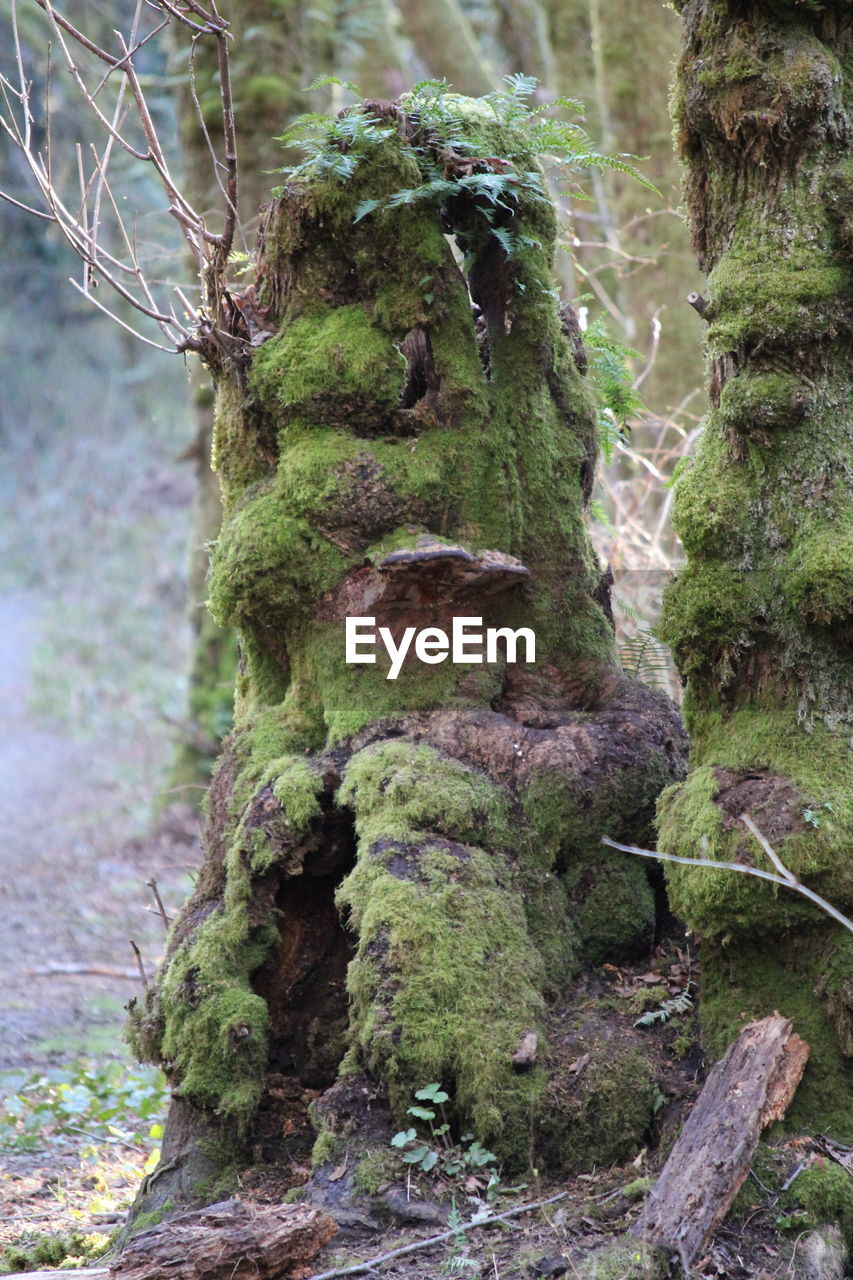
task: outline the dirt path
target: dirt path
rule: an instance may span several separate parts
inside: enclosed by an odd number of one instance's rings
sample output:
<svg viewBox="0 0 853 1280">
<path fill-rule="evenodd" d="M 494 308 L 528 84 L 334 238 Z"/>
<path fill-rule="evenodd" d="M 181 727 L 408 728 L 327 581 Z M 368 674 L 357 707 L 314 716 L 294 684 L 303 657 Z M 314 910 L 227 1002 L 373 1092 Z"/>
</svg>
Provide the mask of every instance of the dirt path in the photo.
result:
<svg viewBox="0 0 853 1280">
<path fill-rule="evenodd" d="M 32 1067 L 88 1051 L 94 1056 L 114 1050 L 120 1041 L 122 1006 L 140 987 L 128 939 L 135 938 L 152 971 L 164 939 L 162 923 L 148 910 L 152 898 L 144 882 L 155 876 L 167 903 L 177 904 L 185 892 L 187 867 L 197 862 L 195 819 L 175 813 L 156 835 L 144 841 L 129 840 L 128 817 L 118 800 L 111 767 L 116 752 L 132 751 L 132 742 L 78 741 L 65 726 L 29 712 L 30 662 L 41 633 L 38 596 L 24 592 L 0 596 L 0 960 L 0 1070 Z M 119 977 L 44 972 L 62 965 L 111 969 Z"/>
</svg>

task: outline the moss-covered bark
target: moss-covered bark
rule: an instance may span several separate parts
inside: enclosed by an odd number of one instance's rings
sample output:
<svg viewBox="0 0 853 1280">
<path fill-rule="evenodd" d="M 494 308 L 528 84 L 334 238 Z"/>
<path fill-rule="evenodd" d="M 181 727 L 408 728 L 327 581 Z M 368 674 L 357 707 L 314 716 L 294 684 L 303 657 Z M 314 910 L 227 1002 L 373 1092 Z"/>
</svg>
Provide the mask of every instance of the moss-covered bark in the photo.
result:
<svg viewBox="0 0 853 1280">
<path fill-rule="evenodd" d="M 454 1118 L 516 1165 L 529 1159 L 547 1106 L 549 1157 L 555 1165 L 577 1158 L 569 1133 L 564 1143 L 544 1070 L 515 1071 L 511 1058 L 522 1034 L 535 1029 L 544 1047 L 544 1012 L 588 957 L 599 961 L 609 938 L 603 898 L 619 904 L 610 943 L 628 952 L 648 942 L 653 902 L 640 867 L 601 852 L 602 831 L 635 835 L 650 821 L 655 795 L 682 767 L 683 738 L 672 704 L 624 678 L 615 663 L 606 594 L 583 524 L 595 460 L 594 413 L 551 287 L 555 221 L 523 129 L 497 124 L 490 106 L 448 97 L 443 118 L 428 125 L 403 105 L 372 102 L 362 108 L 376 123 L 355 129 L 346 179 L 323 165 L 289 181 L 263 223 L 257 279 L 233 311 L 232 358 L 219 364 L 214 453 L 223 485 L 225 516 L 209 579 L 213 614 L 242 636 L 235 729 L 211 790 L 206 862 L 195 893 L 174 927 L 157 989 L 133 1018 L 137 1047 L 162 1062 L 186 1106 L 243 1152 L 283 1161 L 304 1146 L 307 1102 L 328 1134 L 353 1121 L 353 1099 L 374 1099 L 365 1127 L 389 1108 L 400 1119 L 416 1088 L 440 1079 L 452 1096 Z M 345 617 L 372 616 L 398 636 L 404 627 L 450 626 L 454 617 L 483 617 L 484 626 L 534 629 L 536 662 L 425 665 L 410 656 L 394 681 L 382 656 L 374 666 L 345 663 Z M 515 203 L 481 206 L 465 179 L 507 171 L 515 176 Z M 394 192 L 419 186 L 439 158 L 450 190 L 437 199 L 383 206 Z M 181 1198 L 187 1149 L 158 1180 L 158 1195 Z M 647 1075 L 635 1090 L 652 1107 Z M 380 206 L 356 219 L 366 198 Z M 584 1160 L 598 1158 L 592 1133 Z"/>
<path fill-rule="evenodd" d="M 690 0 L 681 6 L 685 39 L 674 102 L 695 246 L 708 279 L 706 312 L 712 407 L 697 458 L 676 482 L 676 522 L 690 559 L 665 601 L 665 631 L 687 683 L 685 710 L 692 741 L 692 770 L 686 783 L 667 792 L 660 802 L 660 847 L 669 851 L 762 863 L 763 856 L 737 819 L 748 811 L 792 871 L 848 913 L 853 905 L 851 753 L 853 710 L 853 509 L 850 472 L 853 398 L 850 145 L 853 138 L 853 15 L 847 3 L 736 3 L 732 0 Z M 727 1043 L 743 1019 L 782 1011 L 812 1046 L 811 1061 L 789 1119 L 853 1137 L 853 948 L 850 937 L 801 899 L 746 878 L 680 868 L 669 876 L 673 906 L 703 938 L 703 1017 L 711 1055 Z"/>
<path fill-rule="evenodd" d="M 238 123 L 239 209 L 242 239 L 236 249 L 246 252 L 252 242 L 259 208 L 271 199 L 274 180 L 271 172 L 281 164 L 282 148 L 277 139 L 297 114 L 323 105 L 325 94 L 309 94 L 305 88 L 319 73 L 330 69 L 333 55 L 333 11 L 330 5 L 299 0 L 225 0 L 218 11 L 229 22 L 233 38 L 230 53 Z M 210 465 L 212 422 L 212 390 L 207 372 L 198 369 L 192 377 L 191 393 L 196 419 L 196 439 L 187 454 L 195 465 L 197 486 L 188 585 L 193 646 L 191 654 L 187 706 L 189 729 L 179 744 L 172 772 L 175 787 L 191 787 L 206 782 L 232 717 L 236 653 L 234 629 L 218 625 L 205 606 L 209 548 L 218 535 L 221 521 L 220 481 Z M 188 43 L 178 31 L 172 55 L 178 77 L 178 111 L 183 190 L 195 208 L 207 212 L 214 230 L 224 202 L 211 156 L 211 144 L 221 154 L 221 105 L 215 42 L 196 42 L 192 56 L 192 80 L 187 75 Z"/>
</svg>

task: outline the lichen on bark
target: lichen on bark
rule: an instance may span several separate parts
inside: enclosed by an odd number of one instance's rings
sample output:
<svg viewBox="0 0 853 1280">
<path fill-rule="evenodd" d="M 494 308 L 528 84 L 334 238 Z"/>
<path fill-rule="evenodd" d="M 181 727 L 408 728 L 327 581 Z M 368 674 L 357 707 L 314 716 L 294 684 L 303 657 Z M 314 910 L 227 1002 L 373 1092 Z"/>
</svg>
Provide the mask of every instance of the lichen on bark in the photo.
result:
<svg viewBox="0 0 853 1280">
<path fill-rule="evenodd" d="M 853 17 L 847 4 L 736 3 L 726 0 L 690 0 L 682 7 L 685 39 L 674 98 L 694 243 L 702 267 L 709 273 L 706 312 L 711 405 L 697 456 L 676 481 L 675 520 L 690 558 L 665 600 L 664 633 L 688 682 L 684 708 L 692 745 L 692 770 L 686 782 L 666 792 L 659 803 L 660 847 L 669 852 L 761 863 L 763 856 L 738 819 L 747 810 L 793 872 L 849 914 L 853 900 L 848 848 L 853 827 L 850 738 L 853 719 L 853 595 L 851 457 L 853 430 L 853 283 L 847 235 L 849 197 L 837 183 L 853 138 Z M 710 1052 L 721 1050 L 744 1019 L 783 1011 L 812 1045 L 811 1058 L 789 1120 L 853 1134 L 850 1100 L 853 999 L 849 941 L 810 904 L 747 878 L 674 867 L 669 879 L 673 907 L 704 937 L 702 1013 Z"/>
<path fill-rule="evenodd" d="M 210 573 L 211 606 L 242 638 L 234 730 L 210 791 L 205 868 L 175 927 L 156 989 L 132 1018 L 137 1046 L 163 1063 L 187 1113 L 249 1155 L 281 1161 L 305 1145 L 308 1103 L 328 1149 L 354 1100 L 374 1099 L 363 1125 L 404 1112 L 414 1090 L 439 1078 L 452 1096 L 453 1123 L 470 1128 L 511 1164 L 524 1165 L 536 1148 L 547 1075 L 541 1064 L 521 1074 L 511 1061 L 520 1036 L 534 1030 L 544 1051 L 546 1007 L 607 942 L 595 869 L 606 866 L 607 892 L 628 901 L 638 886 L 636 866 L 600 856 L 600 834 L 633 836 L 650 821 L 655 794 L 682 769 L 685 740 L 669 700 L 625 678 L 616 662 L 601 578 L 583 523 L 595 460 L 594 409 L 563 324 L 550 273 L 557 225 L 524 127 L 497 122 L 491 105 L 452 96 L 444 126 L 422 122 L 409 103 L 365 102 L 347 145 L 348 174 L 320 164 L 288 178 L 261 226 L 257 281 L 239 299 L 243 357 L 219 367 L 215 445 L 226 513 Z M 393 681 L 386 663 L 346 665 L 343 620 L 370 615 L 398 636 L 405 626 L 450 628 L 454 617 L 482 616 L 484 627 L 529 627 L 536 633 L 536 662 L 425 665 L 409 657 Z M 500 173 L 516 178 L 513 198 L 485 212 L 465 178 Z M 581 1154 L 552 1125 L 546 1151 L 555 1165 L 597 1159 L 594 1142 Z M 650 930 L 648 890 L 637 920 L 621 912 L 619 946 L 642 946 Z M 438 166 L 446 186 L 441 200 L 393 200 Z M 155 1195 L 185 1198 L 186 1174 L 165 1172 Z M 190 1142 L 173 1142 L 175 1170 L 188 1167 Z"/>
</svg>

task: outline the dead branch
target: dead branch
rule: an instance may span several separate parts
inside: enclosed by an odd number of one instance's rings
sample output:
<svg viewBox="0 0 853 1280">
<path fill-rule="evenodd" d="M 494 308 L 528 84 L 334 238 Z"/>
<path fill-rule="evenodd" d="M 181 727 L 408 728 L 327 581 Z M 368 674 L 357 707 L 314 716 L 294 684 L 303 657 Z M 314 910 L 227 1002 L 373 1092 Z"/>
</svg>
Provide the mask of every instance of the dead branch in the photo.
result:
<svg viewBox="0 0 853 1280">
<path fill-rule="evenodd" d="M 49 0 L 37 0 L 47 19 L 66 71 L 97 126 L 105 132 L 104 145 L 77 146 L 77 197 L 70 198 L 60 190 L 51 159 L 51 114 L 47 100 L 42 113 L 45 141 L 42 147 L 34 141 L 36 115 L 32 83 L 27 76 L 19 32 L 16 0 L 11 0 L 15 60 L 13 80 L 0 75 L 0 126 L 24 159 L 40 198 L 32 204 L 0 190 L 0 196 L 25 213 L 53 224 L 83 264 L 83 280 L 71 283 L 95 306 L 132 335 L 159 349 L 174 352 L 195 351 L 215 361 L 233 359 L 237 351 L 225 325 L 220 323 L 227 265 L 237 226 L 238 171 L 229 54 L 229 23 L 218 11 L 215 0 L 205 6 L 197 0 L 137 0 L 127 32 L 116 31 L 117 50 L 112 51 L 93 40 Z M 193 42 L 212 38 L 217 44 L 222 120 L 223 156 L 219 159 L 211 142 L 212 161 L 223 197 L 222 231 L 213 232 L 182 192 L 171 171 L 136 67 L 136 55 L 170 23 L 190 30 Z M 203 305 L 194 307 L 177 289 L 164 300 L 148 279 L 114 184 L 113 158 L 120 148 L 133 160 L 151 164 L 167 202 L 165 211 L 176 221 L 195 262 L 202 284 Z M 92 292 L 99 283 L 159 328 L 166 342 L 153 341 Z M 77 51 L 84 52 L 102 66 L 95 80 L 78 59 Z M 148 31 L 141 28 L 148 8 L 159 11 L 159 19 Z M 102 101 L 109 86 L 111 102 Z M 52 72 L 48 50 L 48 83 Z"/>
<path fill-rule="evenodd" d="M 617 850 L 643 857 L 686 865 L 697 866 L 749 875 L 792 890 L 809 899 L 845 928 L 853 933 L 853 922 L 825 899 L 804 885 L 786 868 L 747 814 L 742 814 L 741 820 L 759 842 L 772 862 L 780 870 L 778 875 L 742 863 L 720 861 L 704 858 L 695 858 L 644 849 L 636 846 L 622 844 L 602 836 L 602 843 Z"/>
<path fill-rule="evenodd" d="M 713 1068 L 631 1232 L 653 1244 L 677 1252 L 686 1276 L 694 1259 L 722 1221 L 747 1174 L 762 1129 L 784 1116 L 799 1083 L 809 1054 L 809 1046 L 792 1032 L 792 1022 L 776 1014 L 746 1026 L 721 1060 Z"/>
<path fill-rule="evenodd" d="M 501 1214 L 488 1213 L 475 1215 L 474 1219 L 455 1228 L 422 1240 L 396 1248 L 364 1262 L 330 1270 L 310 1276 L 307 1280 L 336 1280 L 341 1277 L 371 1273 L 376 1267 L 394 1259 L 455 1239 L 461 1234 L 471 1230 L 502 1222 L 520 1214 L 539 1209 L 566 1198 L 569 1192 L 560 1192 L 548 1198 L 518 1206 Z"/>
</svg>

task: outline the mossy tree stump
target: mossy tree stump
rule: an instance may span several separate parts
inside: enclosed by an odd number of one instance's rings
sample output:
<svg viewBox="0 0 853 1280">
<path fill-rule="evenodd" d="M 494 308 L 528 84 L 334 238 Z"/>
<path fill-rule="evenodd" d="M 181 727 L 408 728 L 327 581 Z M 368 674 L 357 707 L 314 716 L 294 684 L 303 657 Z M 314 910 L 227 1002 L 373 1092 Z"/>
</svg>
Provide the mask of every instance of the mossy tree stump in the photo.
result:
<svg viewBox="0 0 853 1280">
<path fill-rule="evenodd" d="M 677 5 L 684 19 L 684 50 L 678 71 L 676 114 L 695 247 L 708 278 L 706 311 L 711 407 L 697 456 L 676 482 L 675 519 L 689 558 L 665 602 L 665 631 L 687 683 L 685 712 L 692 743 L 692 772 L 660 802 L 660 848 L 672 853 L 746 860 L 770 868 L 738 817 L 746 810 L 792 871 L 849 915 L 853 902 L 850 848 L 853 827 L 851 740 L 853 717 L 853 514 L 851 500 L 851 438 L 853 434 L 853 160 L 853 12 L 846 0 L 754 3 L 690 0 Z M 703 937 L 702 1015 L 709 1053 L 716 1057 L 745 1019 L 781 1012 L 811 1046 L 810 1064 L 791 1113 L 791 1122 L 853 1137 L 853 939 L 800 897 L 744 877 L 674 867 L 668 881 L 675 910 Z"/>
<path fill-rule="evenodd" d="M 623 677 L 615 659 L 606 582 L 587 539 L 583 516 L 595 465 L 594 407 L 552 287 L 555 218 L 524 128 L 498 124 L 491 106 L 448 96 L 443 130 L 400 104 L 367 102 L 341 150 L 345 177 L 320 164 L 290 179 L 262 222 L 256 283 L 230 305 L 234 342 L 218 369 L 215 453 L 226 513 L 209 577 L 212 611 L 242 637 L 234 726 L 210 792 L 204 865 L 194 893 L 174 927 L 156 988 L 132 1017 L 136 1046 L 163 1064 L 176 1091 L 161 1170 L 141 1201 L 148 1208 L 207 1194 L 226 1160 L 305 1158 L 309 1102 L 327 1154 L 344 1124 L 387 1140 L 419 1086 L 440 1080 L 451 1095 L 453 1119 L 516 1166 L 526 1164 L 548 1124 L 552 1161 L 563 1159 L 545 1092 L 543 1017 L 585 962 L 645 947 L 654 929 L 654 897 L 642 865 L 601 850 L 600 834 L 636 837 L 648 829 L 656 794 L 684 768 L 684 734 L 669 700 Z M 343 626 L 348 616 L 372 616 L 398 639 L 405 627 L 451 626 L 454 617 L 482 617 L 484 627 L 533 629 L 536 662 L 423 663 L 408 657 L 397 679 L 388 679 L 388 663 L 346 665 Z M 503 174 L 505 196 L 490 205 L 469 179 Z M 394 193 L 413 190 L 440 172 L 441 196 L 401 203 Z M 539 1059 L 513 1063 L 520 1039 L 537 1034 Z"/>
</svg>

